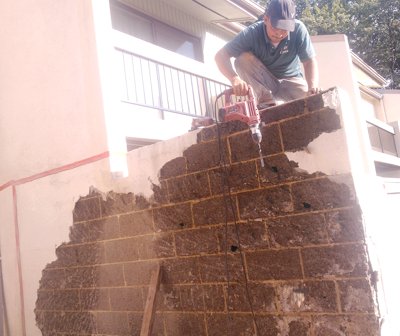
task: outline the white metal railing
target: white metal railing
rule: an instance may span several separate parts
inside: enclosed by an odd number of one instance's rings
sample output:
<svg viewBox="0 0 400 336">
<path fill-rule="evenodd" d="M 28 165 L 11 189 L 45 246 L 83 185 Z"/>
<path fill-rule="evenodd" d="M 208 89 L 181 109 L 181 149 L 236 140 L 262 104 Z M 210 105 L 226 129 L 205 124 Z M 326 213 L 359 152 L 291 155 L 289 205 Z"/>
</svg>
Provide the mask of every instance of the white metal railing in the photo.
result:
<svg viewBox="0 0 400 336">
<path fill-rule="evenodd" d="M 163 49 L 141 40 L 131 37 L 119 32 L 115 32 L 119 42 L 115 48 L 121 64 L 122 75 L 120 76 L 121 100 L 126 103 L 159 110 L 163 112 L 170 112 L 192 116 L 214 116 L 214 109 L 215 97 L 230 86 L 222 80 L 207 76 L 206 67 L 202 63 L 184 58 L 184 57 Z"/>
</svg>

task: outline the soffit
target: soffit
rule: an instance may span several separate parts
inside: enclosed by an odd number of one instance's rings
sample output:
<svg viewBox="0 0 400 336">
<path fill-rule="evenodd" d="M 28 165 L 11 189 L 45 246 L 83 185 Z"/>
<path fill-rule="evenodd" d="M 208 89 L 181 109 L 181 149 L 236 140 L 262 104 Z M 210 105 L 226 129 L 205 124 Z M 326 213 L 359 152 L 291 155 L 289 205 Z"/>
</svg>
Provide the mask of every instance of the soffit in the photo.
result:
<svg viewBox="0 0 400 336">
<path fill-rule="evenodd" d="M 228 0 L 218 0 L 220 1 L 212 0 L 168 0 L 168 4 L 172 4 L 181 10 L 204 21 L 209 22 L 224 20 L 239 22 L 254 21 L 262 12 L 261 7 L 248 1 Z"/>
<path fill-rule="evenodd" d="M 244 23 L 253 22 L 263 13 L 263 8 L 251 0 L 172 0 L 168 0 L 168 4 L 175 6 L 180 9 L 180 10 L 205 22 L 217 25 L 226 30 L 235 34 L 242 30 L 245 26 Z"/>
</svg>

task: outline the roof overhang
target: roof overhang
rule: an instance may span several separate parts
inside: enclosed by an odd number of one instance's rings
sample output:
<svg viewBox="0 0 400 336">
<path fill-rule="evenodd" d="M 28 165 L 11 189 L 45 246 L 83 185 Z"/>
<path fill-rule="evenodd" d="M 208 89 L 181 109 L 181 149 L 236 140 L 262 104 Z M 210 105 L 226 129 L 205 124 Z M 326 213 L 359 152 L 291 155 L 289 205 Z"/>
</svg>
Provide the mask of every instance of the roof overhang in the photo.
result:
<svg viewBox="0 0 400 336">
<path fill-rule="evenodd" d="M 256 21 L 264 12 L 263 8 L 251 0 L 225 0 L 221 1 L 209 0 L 191 0 L 196 3 L 221 17 L 220 18 L 211 20 L 210 22 L 219 26 L 235 34 L 239 32 L 245 27 L 244 23 Z"/>
<path fill-rule="evenodd" d="M 369 80 L 364 81 L 362 82 L 363 86 L 365 86 L 371 88 L 381 88 L 386 86 L 389 84 L 385 78 L 380 75 L 371 67 L 367 64 L 358 56 L 353 52 L 351 52 L 351 56 L 353 64 L 357 67 L 369 77 Z"/>
<path fill-rule="evenodd" d="M 360 91 L 368 96 L 372 97 L 376 99 L 381 100 L 383 97 L 383 95 L 377 91 L 374 90 L 366 86 L 359 82 L 359 87 Z"/>
<path fill-rule="evenodd" d="M 214 24 L 230 32 L 235 34 L 241 31 L 245 27 L 245 23 L 256 21 L 260 15 L 264 14 L 264 8 L 250 0 L 168 0 L 169 3 L 172 3 L 179 8 L 189 14 L 209 23 Z"/>
</svg>

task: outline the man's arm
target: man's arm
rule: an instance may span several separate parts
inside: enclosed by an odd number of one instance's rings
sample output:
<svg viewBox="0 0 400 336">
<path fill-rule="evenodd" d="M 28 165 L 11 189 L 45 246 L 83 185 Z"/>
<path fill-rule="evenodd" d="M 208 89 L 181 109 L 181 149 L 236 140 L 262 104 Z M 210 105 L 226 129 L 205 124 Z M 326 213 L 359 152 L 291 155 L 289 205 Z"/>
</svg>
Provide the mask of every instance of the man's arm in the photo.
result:
<svg viewBox="0 0 400 336">
<path fill-rule="evenodd" d="M 223 48 L 216 53 L 215 58 L 216 63 L 219 69 L 224 76 L 230 81 L 235 95 L 242 96 L 247 94 L 248 90 L 248 84 L 240 78 L 240 77 L 235 71 L 232 66 L 231 57 L 226 50 Z"/>
<path fill-rule="evenodd" d="M 307 82 L 308 86 L 308 95 L 314 94 L 319 92 L 320 91 L 319 84 L 319 79 L 318 66 L 317 61 L 315 57 L 312 58 L 307 60 L 303 62 L 304 70 L 305 74 L 305 78 Z"/>
</svg>

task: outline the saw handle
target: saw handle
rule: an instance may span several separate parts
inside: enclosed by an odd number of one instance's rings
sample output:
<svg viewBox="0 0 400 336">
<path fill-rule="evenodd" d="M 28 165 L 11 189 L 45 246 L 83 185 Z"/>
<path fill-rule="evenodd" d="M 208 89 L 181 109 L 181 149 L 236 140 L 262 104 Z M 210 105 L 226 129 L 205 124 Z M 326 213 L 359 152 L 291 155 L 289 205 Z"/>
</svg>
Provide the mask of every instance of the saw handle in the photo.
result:
<svg viewBox="0 0 400 336">
<path fill-rule="evenodd" d="M 234 94 L 233 88 L 228 88 L 223 92 L 225 99 L 225 104 L 232 103 L 232 97 Z M 248 86 L 248 91 L 246 95 L 247 99 L 250 100 L 255 100 L 254 92 L 251 86 Z"/>
</svg>

